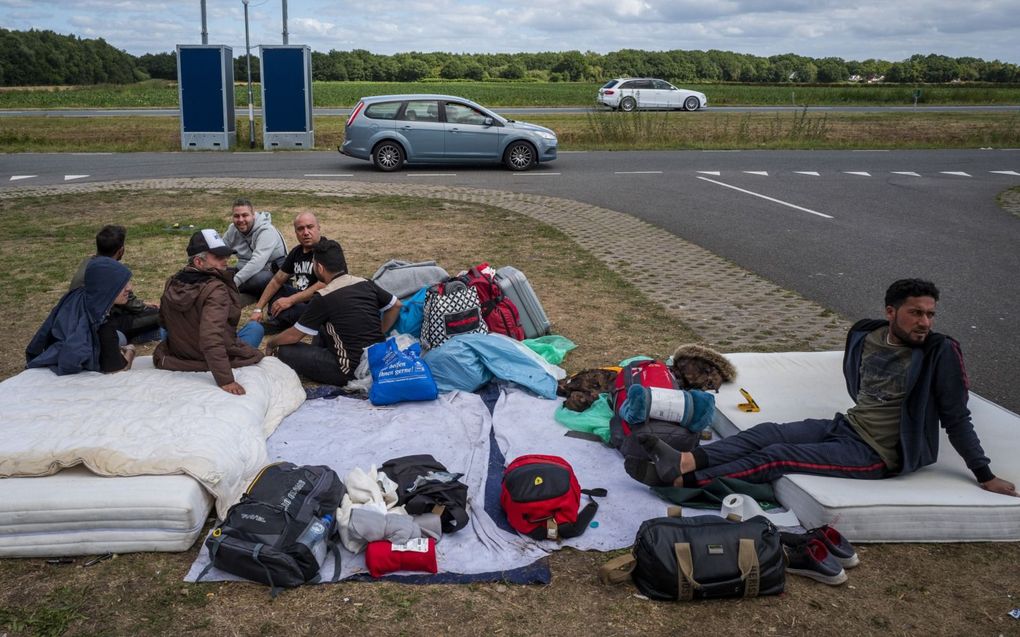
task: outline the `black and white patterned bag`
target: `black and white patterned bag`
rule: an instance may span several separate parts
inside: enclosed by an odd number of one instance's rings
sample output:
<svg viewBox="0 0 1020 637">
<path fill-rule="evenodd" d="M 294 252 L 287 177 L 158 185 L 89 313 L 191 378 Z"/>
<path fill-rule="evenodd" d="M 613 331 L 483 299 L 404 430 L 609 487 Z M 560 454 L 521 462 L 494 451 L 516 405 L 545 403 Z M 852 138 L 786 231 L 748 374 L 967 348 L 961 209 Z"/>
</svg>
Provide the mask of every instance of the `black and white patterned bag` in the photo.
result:
<svg viewBox="0 0 1020 637">
<path fill-rule="evenodd" d="M 477 291 L 458 280 L 453 280 L 433 285 L 427 290 L 424 305 L 420 342 L 424 351 L 437 347 L 451 337 L 459 334 L 476 333 L 488 333 L 488 328 L 482 316 L 481 304 Z"/>
</svg>

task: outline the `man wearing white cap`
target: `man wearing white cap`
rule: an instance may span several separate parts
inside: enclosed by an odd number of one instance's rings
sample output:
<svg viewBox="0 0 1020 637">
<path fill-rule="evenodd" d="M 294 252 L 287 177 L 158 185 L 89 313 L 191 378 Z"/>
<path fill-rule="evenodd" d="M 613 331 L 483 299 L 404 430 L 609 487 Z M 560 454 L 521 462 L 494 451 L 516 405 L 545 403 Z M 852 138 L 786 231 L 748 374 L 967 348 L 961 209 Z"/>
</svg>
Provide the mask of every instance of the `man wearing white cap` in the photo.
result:
<svg viewBox="0 0 1020 637">
<path fill-rule="evenodd" d="M 226 271 L 227 259 L 233 252 L 214 229 L 204 229 L 193 234 L 187 247 L 188 261 L 186 266 L 167 281 L 160 303 L 160 321 L 167 331 L 167 337 L 157 347 L 153 354 L 154 365 L 161 369 L 180 371 L 210 371 L 217 385 L 223 390 L 236 395 L 243 395 L 246 391 L 234 378 L 232 369 L 258 363 L 264 355 L 257 349 L 265 332 L 258 322 L 249 322 L 240 332 L 236 332 L 241 312 L 240 294 L 231 275 Z"/>
</svg>

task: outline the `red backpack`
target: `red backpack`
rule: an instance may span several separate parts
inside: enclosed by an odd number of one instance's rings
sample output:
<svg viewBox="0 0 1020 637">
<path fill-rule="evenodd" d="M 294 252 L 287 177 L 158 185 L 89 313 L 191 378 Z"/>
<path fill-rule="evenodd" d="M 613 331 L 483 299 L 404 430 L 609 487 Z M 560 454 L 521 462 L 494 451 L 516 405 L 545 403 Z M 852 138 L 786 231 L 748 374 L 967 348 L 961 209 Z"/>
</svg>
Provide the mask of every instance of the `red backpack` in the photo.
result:
<svg viewBox="0 0 1020 637">
<path fill-rule="evenodd" d="M 477 291 L 482 309 L 482 316 L 486 323 L 490 332 L 503 334 L 519 341 L 524 340 L 525 332 L 521 323 L 518 309 L 512 300 L 504 294 L 501 288 L 494 280 L 495 270 L 487 263 L 482 263 L 470 269 L 466 274 L 457 277 Z"/>
<path fill-rule="evenodd" d="M 561 457 L 534 454 L 517 457 L 506 469 L 503 476 L 500 502 L 510 524 L 515 530 L 536 540 L 555 540 L 579 536 L 585 531 L 594 517 L 598 507 L 594 497 L 604 497 L 607 493 L 605 489 L 582 490 L 569 463 Z M 592 501 L 579 512 L 581 494 L 588 495 Z"/>
</svg>

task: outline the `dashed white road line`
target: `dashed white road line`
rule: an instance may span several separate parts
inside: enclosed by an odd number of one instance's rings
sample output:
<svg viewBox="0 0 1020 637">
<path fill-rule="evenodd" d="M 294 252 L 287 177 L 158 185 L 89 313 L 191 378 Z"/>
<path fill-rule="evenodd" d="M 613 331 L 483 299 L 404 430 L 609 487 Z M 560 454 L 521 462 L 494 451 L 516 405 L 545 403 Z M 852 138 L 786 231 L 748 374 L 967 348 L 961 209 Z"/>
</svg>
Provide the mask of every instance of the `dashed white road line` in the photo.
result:
<svg viewBox="0 0 1020 637">
<path fill-rule="evenodd" d="M 534 177 L 555 176 L 559 176 L 562 174 L 558 172 L 542 173 L 532 173 L 511 173 L 515 177 Z"/>
<path fill-rule="evenodd" d="M 406 173 L 406 177 L 446 177 L 457 176 L 457 173 Z"/>
<path fill-rule="evenodd" d="M 39 175 L 14 175 L 10 177 L 9 181 L 15 181 L 34 178 L 38 176 Z"/>
<path fill-rule="evenodd" d="M 79 179 L 88 177 L 91 175 L 83 174 L 80 174 L 76 175 L 64 175 L 64 181 L 76 180 Z"/>
<path fill-rule="evenodd" d="M 997 174 L 1020 176 L 1020 172 L 1014 171 L 989 171 L 990 173 Z"/>
<path fill-rule="evenodd" d="M 797 174 L 799 174 L 817 177 L 821 175 L 818 172 L 814 171 L 793 171 Z"/>
<path fill-rule="evenodd" d="M 663 174 L 663 171 L 617 171 L 613 173 L 619 175 L 640 174 Z"/>
<path fill-rule="evenodd" d="M 768 176 L 768 172 L 766 171 L 741 171 L 747 174 L 751 174 L 761 176 Z"/>
<path fill-rule="evenodd" d="M 304 177 L 353 177 L 353 174 L 304 174 Z"/>
<path fill-rule="evenodd" d="M 728 184 L 705 177 L 698 176 L 697 179 L 705 181 L 728 188 L 753 196 L 757 197 L 785 206 L 827 219 L 833 219 L 832 216 L 790 203 L 758 193 L 757 193 Z"/>
<path fill-rule="evenodd" d="M 842 171 L 846 174 L 854 175 L 858 176 L 871 177 L 871 173 L 864 171 Z"/>
<path fill-rule="evenodd" d="M 721 176 L 721 172 L 719 171 L 696 171 L 700 174 L 703 174 L 717 176 Z"/>
<path fill-rule="evenodd" d="M 892 174 L 896 174 L 900 175 L 917 177 L 921 177 L 921 175 L 915 172 L 907 171 L 891 171 Z"/>
<path fill-rule="evenodd" d="M 952 176 L 971 177 L 971 175 L 965 172 L 959 171 L 940 171 L 941 174 L 952 175 Z"/>
</svg>

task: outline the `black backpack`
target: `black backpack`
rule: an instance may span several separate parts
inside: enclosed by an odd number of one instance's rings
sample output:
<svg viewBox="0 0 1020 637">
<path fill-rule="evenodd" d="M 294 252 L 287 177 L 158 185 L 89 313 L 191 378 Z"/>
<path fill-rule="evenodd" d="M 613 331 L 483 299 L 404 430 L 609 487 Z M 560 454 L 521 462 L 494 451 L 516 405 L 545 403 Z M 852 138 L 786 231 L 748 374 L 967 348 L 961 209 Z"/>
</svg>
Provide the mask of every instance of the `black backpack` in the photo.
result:
<svg viewBox="0 0 1020 637">
<path fill-rule="evenodd" d="M 458 480 L 463 474 L 450 473 L 445 466 L 429 454 L 407 456 L 386 461 L 380 469 L 397 485 L 398 504 L 403 505 L 409 514 L 416 515 L 427 513 L 435 513 L 440 516 L 443 533 L 453 533 L 465 527 L 468 521 L 467 506 L 467 495 L 468 487 Z"/>
<path fill-rule="evenodd" d="M 226 572 L 269 585 L 273 597 L 283 588 L 295 587 L 305 583 L 318 581 L 320 565 L 310 549 L 297 541 L 303 532 L 328 514 L 333 519 L 346 491 L 345 485 L 333 470 L 325 466 L 297 466 L 287 461 L 265 467 L 253 481 L 238 503 L 229 509 L 225 518 L 204 542 L 209 551 L 210 563 L 197 577 L 198 582 L 213 565 Z M 326 548 L 334 557 L 334 582 L 340 576 L 340 555 L 336 545 L 338 528 L 334 519 L 326 530 Z"/>
</svg>

